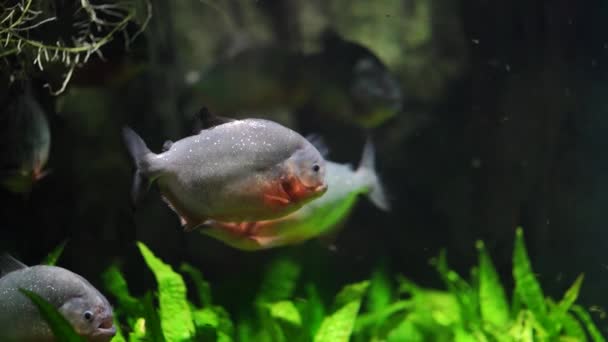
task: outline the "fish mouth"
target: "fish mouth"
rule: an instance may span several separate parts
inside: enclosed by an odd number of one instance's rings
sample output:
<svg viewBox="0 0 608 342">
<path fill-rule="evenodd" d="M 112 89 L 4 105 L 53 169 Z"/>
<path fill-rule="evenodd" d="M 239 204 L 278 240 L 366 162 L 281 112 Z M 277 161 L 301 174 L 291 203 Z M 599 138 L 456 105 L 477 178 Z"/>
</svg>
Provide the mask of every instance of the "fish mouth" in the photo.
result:
<svg viewBox="0 0 608 342">
<path fill-rule="evenodd" d="M 306 198 L 315 198 L 322 195 L 327 191 L 328 187 L 326 183 L 320 185 L 308 186 L 304 184 L 300 181 L 296 182 L 285 182 L 281 183 L 281 187 L 287 198 L 289 202 L 293 203 Z"/>
<path fill-rule="evenodd" d="M 321 185 L 314 187 L 313 188 L 312 192 L 317 195 L 319 196 L 324 194 L 328 189 L 328 185 L 326 184 L 321 184 Z"/>
<path fill-rule="evenodd" d="M 97 328 L 94 334 L 95 336 L 100 337 L 108 337 L 106 336 L 113 337 L 116 333 L 116 328 L 114 325 L 113 320 L 110 316 L 101 322 Z"/>
</svg>

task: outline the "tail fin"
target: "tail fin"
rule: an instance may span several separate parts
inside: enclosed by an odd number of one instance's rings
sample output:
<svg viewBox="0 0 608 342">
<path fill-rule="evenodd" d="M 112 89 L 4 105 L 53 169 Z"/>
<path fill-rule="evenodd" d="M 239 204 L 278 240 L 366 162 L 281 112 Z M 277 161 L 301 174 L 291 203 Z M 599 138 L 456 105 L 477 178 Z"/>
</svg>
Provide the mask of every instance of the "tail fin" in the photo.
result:
<svg viewBox="0 0 608 342">
<path fill-rule="evenodd" d="M 369 178 L 370 184 L 370 191 L 368 194 L 369 199 L 380 209 L 386 211 L 390 211 L 391 206 L 381 181 L 375 169 L 375 150 L 371 138 L 368 138 L 365 144 L 363 151 L 362 156 L 357 172 L 365 172 Z"/>
<path fill-rule="evenodd" d="M 138 134 L 134 132 L 131 128 L 124 126 L 122 134 L 127 148 L 134 162 L 136 168 L 131 192 L 132 201 L 133 205 L 137 205 L 140 201 L 144 192 L 142 188 L 144 185 L 144 173 L 146 167 L 144 163 L 146 155 L 152 153 Z"/>
</svg>

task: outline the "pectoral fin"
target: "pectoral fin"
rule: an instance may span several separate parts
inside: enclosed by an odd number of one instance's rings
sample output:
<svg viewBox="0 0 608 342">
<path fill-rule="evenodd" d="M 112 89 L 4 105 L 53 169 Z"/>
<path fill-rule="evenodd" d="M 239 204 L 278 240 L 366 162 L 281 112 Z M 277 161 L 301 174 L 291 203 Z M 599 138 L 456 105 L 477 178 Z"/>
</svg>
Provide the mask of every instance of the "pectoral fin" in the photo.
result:
<svg viewBox="0 0 608 342">
<path fill-rule="evenodd" d="M 169 140 L 167 140 L 163 143 L 162 150 L 164 152 L 165 152 L 171 149 L 172 145 L 173 145 L 173 141 Z"/>
<path fill-rule="evenodd" d="M 290 203 L 292 202 L 287 198 L 282 197 L 275 195 L 268 194 L 264 194 L 265 199 L 270 203 L 281 205 L 286 205 Z"/>
<path fill-rule="evenodd" d="M 273 205 L 282 207 L 293 203 L 293 200 L 291 192 L 294 188 L 293 180 L 288 180 L 278 183 L 274 183 L 267 188 L 264 194 L 264 199 L 266 203 Z"/>
</svg>

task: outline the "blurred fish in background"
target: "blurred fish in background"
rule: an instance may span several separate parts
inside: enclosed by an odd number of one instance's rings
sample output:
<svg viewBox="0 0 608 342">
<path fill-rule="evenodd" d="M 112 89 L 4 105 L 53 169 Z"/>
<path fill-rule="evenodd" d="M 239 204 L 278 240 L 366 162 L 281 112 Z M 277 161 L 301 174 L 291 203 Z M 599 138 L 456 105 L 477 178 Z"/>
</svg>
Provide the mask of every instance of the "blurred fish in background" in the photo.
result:
<svg viewBox="0 0 608 342">
<path fill-rule="evenodd" d="M 264 112 L 280 110 L 296 111 L 305 107 L 307 112 L 314 112 L 332 119 L 365 128 L 376 127 L 397 114 L 401 109 L 403 99 L 401 87 L 397 79 L 373 52 L 360 44 L 345 40 L 333 31 L 329 30 L 322 35 L 320 52 L 306 53 L 288 50 L 281 46 L 270 44 L 248 48 L 213 65 L 203 72 L 189 75 L 187 82 L 191 85 L 182 96 L 182 105 L 187 110 L 199 103 L 205 103 L 220 113 L 247 112 Z"/>
<path fill-rule="evenodd" d="M 27 83 L 21 86 L 16 85 L 11 88 L 5 102 L 1 107 L 0 122 L 0 177 L 2 186 L 15 193 L 28 194 L 35 183 L 43 178 L 48 172 L 44 168 L 48 160 L 51 142 L 51 135 L 48 121 L 42 108 L 34 96 L 32 87 Z"/>
<path fill-rule="evenodd" d="M 235 248 L 250 251 L 266 249 L 301 243 L 316 237 L 324 237 L 332 239 L 354 208 L 360 195 L 365 195 L 372 201 L 375 206 L 384 211 L 390 211 L 390 204 L 374 167 L 375 161 L 375 152 L 370 139 L 366 143 L 360 163 L 357 169 L 353 170 L 350 165 L 327 161 L 327 177 L 328 189 L 327 193 L 307 204 L 294 213 L 274 220 L 234 223 L 230 222 L 210 221 L 207 225 L 200 228 L 200 232 L 215 238 Z"/>
</svg>

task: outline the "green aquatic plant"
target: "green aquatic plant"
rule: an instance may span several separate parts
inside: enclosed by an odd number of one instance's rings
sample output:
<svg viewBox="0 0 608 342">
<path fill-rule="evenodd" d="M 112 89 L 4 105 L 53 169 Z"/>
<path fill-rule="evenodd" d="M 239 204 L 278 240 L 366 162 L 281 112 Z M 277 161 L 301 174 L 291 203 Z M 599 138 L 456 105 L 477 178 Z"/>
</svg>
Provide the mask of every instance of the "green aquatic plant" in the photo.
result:
<svg viewBox="0 0 608 342">
<path fill-rule="evenodd" d="M 193 336 L 195 330 L 192 315 L 186 295 L 186 286 L 182 276 L 177 273 L 168 265 L 164 263 L 159 259 L 142 243 L 137 244 L 148 266 L 154 273 L 158 286 L 159 316 L 161 320 L 161 327 L 166 340 L 171 341 L 178 341 L 187 340 Z"/>
<path fill-rule="evenodd" d="M 368 305 L 368 312 L 359 316 L 355 332 L 356 340 L 421 341 L 567 341 L 606 341 L 584 307 L 575 304 L 583 281 L 583 275 L 578 277 L 560 300 L 556 302 L 545 296 L 531 266 L 524 243 L 522 229 L 517 229 L 513 257 L 513 276 L 515 287 L 510 302 L 483 242 L 477 242 L 479 264 L 471 272 L 471 279 L 467 281 L 448 267 L 446 255 L 443 251 L 433 262 L 447 290 L 443 291 L 422 288 L 404 278 L 400 278 L 396 296 L 389 293 L 390 284 L 383 278 L 373 277 L 369 298 L 380 297 L 385 306 Z"/>
<path fill-rule="evenodd" d="M 253 314 L 241 316 L 237 324 L 223 307 L 214 304 L 209 284 L 205 281 L 200 271 L 187 264 L 182 264 L 179 270 L 190 278 L 196 287 L 199 299 L 196 304 L 188 300 L 183 276 L 175 271 L 152 253 L 144 244 L 138 242 L 138 247 L 148 266 L 156 277 L 158 286 L 154 302 L 150 293 L 139 299 L 134 298 L 130 293 L 123 275 L 116 266 L 110 267 L 102 276 L 107 289 L 116 299 L 116 314 L 125 329 L 116 334 L 115 341 L 263 341 L 348 341 L 351 334 L 362 299 L 368 285 L 367 281 L 346 286 L 336 297 L 333 309 L 327 316 L 323 315 L 324 309 L 315 287 L 308 287 L 308 300 L 295 300 L 295 291 L 300 271 L 299 265 L 288 259 L 279 259 L 269 265 L 268 270 L 262 280 L 259 291 L 253 303 Z"/>
<path fill-rule="evenodd" d="M 60 257 L 63 254 L 66 244 L 67 246 L 68 240 L 65 240 L 56 247 L 46 256 L 42 262 L 42 264 L 51 266 L 55 266 L 57 263 Z"/>
<path fill-rule="evenodd" d="M 310 283 L 300 286 L 301 266 L 290 258 L 279 258 L 268 264 L 250 308 L 231 316 L 225 308 L 215 303 L 210 286 L 199 270 L 188 264 L 179 265 L 179 273 L 156 256 L 142 242 L 137 245 L 144 260 L 156 278 L 157 290 L 138 298 L 130 294 L 126 280 L 117 266 L 110 266 L 102 276 L 106 289 L 114 296 L 117 334 L 113 341 L 294 341 L 298 342 L 371 341 L 592 341 L 601 342 L 605 339 L 586 309 L 575 303 L 583 282 L 583 275 L 579 276 L 558 302 L 546 297 L 533 271 L 524 243 L 522 229 L 517 229 L 513 258 L 514 291 L 509 298 L 484 244 L 477 241 L 479 264 L 471 270 L 470 281 L 449 268 L 444 251 L 432 262 L 444 283 L 446 290 L 424 288 L 401 276 L 393 280 L 385 266 L 377 268 L 367 280 L 345 286 L 335 297 L 332 305 L 325 305 L 315 284 Z M 61 341 L 78 341 L 82 339 L 55 308 L 33 293 L 25 293 L 37 306 Z M 188 300 L 185 274 L 196 290 L 197 300 Z M 66 244 L 62 244 L 45 258 L 53 264 Z"/>
<path fill-rule="evenodd" d="M 269 264 L 250 306 L 232 314 L 214 301 L 211 288 L 199 270 L 187 264 L 181 264 L 178 273 L 156 256 L 143 243 L 137 243 L 141 253 L 157 280 L 158 287 L 153 297 L 150 293 L 140 299 L 130 295 L 125 279 L 116 266 L 110 267 L 103 276 L 107 289 L 116 299 L 116 312 L 127 338 L 120 332 L 114 341 L 312 341 L 316 342 L 353 341 L 593 341 L 601 342 L 605 340 L 586 309 L 576 303 L 584 276 L 579 276 L 558 302 L 546 297 L 532 269 L 524 243 L 522 230 L 517 229 L 513 260 L 514 291 L 509 297 L 484 244 L 477 241 L 479 264 L 472 269 L 468 280 L 449 268 L 444 251 L 432 262 L 445 286 L 445 290 L 424 288 L 401 276 L 391 278 L 386 267 L 380 267 L 373 272 L 370 279 L 347 285 L 334 297 L 333 304 L 327 306 L 321 298 L 317 285 L 310 283 L 301 285 L 301 265 L 290 258 L 280 257 Z M 194 301 L 188 299 L 183 275 L 187 275 L 196 289 L 198 300 Z"/>
<path fill-rule="evenodd" d="M 334 311 L 324 319 L 314 339 L 315 342 L 348 342 L 350 338 L 361 304 L 363 298 L 369 285 L 369 281 L 364 281 L 359 283 L 346 286 L 336 297 L 334 307 Z"/>
</svg>

